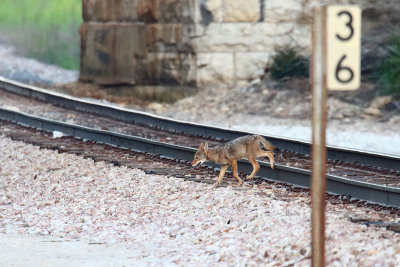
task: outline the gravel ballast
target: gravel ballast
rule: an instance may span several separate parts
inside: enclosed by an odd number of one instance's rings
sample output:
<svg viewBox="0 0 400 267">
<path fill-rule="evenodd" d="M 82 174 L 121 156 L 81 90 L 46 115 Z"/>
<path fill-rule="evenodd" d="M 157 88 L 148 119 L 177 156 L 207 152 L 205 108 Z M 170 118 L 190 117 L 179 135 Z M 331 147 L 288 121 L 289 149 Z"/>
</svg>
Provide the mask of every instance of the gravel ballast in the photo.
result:
<svg viewBox="0 0 400 267">
<path fill-rule="evenodd" d="M 283 187 L 263 183 L 258 185 L 246 183 L 241 187 L 233 186 L 214 188 L 207 184 L 190 182 L 180 179 L 145 174 L 142 170 L 119 167 L 69 154 L 59 154 L 55 151 L 42 149 L 0 136 L 0 234 L 42 235 L 90 243 L 99 243 L 110 246 L 123 246 L 131 251 L 130 259 L 132 264 L 144 264 L 156 266 L 176 265 L 194 265 L 200 263 L 207 265 L 248 264 L 253 266 L 265 263 L 269 266 L 295 264 L 301 266 L 310 266 L 310 210 L 308 193 L 292 192 Z M 400 234 L 380 228 L 370 227 L 350 222 L 349 216 L 366 217 L 372 220 L 396 221 L 395 217 L 387 212 L 379 212 L 349 204 L 327 205 L 327 263 L 331 266 L 395 266 L 400 260 Z"/>
</svg>

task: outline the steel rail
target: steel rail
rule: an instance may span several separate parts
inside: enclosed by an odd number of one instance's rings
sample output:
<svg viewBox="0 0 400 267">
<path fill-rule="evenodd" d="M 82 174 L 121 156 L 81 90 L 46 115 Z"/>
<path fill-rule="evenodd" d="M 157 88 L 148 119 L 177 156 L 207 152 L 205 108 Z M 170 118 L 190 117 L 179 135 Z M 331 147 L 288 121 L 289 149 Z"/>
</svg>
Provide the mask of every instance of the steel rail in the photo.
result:
<svg viewBox="0 0 400 267">
<path fill-rule="evenodd" d="M 162 129 L 194 135 L 207 136 L 227 140 L 231 140 L 244 135 L 258 133 L 235 130 L 196 123 L 181 121 L 144 112 L 124 108 L 114 105 L 90 100 L 86 100 L 60 93 L 20 83 L 4 78 L 0 76 L 0 89 L 8 92 L 51 103 L 66 108 L 129 122 L 142 124 L 152 127 L 156 126 Z M 336 160 L 364 165 L 371 166 L 400 171 L 400 157 L 386 154 L 338 147 L 334 146 L 327 146 L 327 157 L 331 160 Z M 307 155 L 310 155 L 310 142 L 269 135 L 262 135 L 280 149 Z"/>
<path fill-rule="evenodd" d="M 196 149 L 151 140 L 139 137 L 102 130 L 95 129 L 48 119 L 6 109 L 0 107 L 0 119 L 20 124 L 26 126 L 49 132 L 58 131 L 62 132 L 66 135 L 78 138 L 90 140 L 118 147 L 154 154 L 159 154 L 171 158 L 188 161 L 192 160 Z M 348 195 L 356 199 L 364 200 L 369 202 L 387 206 L 400 207 L 400 188 L 382 186 L 370 183 L 362 182 L 331 175 L 327 175 L 327 191 L 333 194 Z M 259 162 L 261 167 L 257 175 L 264 179 L 272 181 L 282 182 L 302 187 L 309 187 L 310 183 L 310 171 L 297 168 L 280 165 L 275 165 L 275 169 L 271 169 L 269 164 L 265 162 Z M 242 160 L 237 163 L 241 171 L 248 172 L 252 171 L 252 166 L 247 160 Z M 215 167 L 214 163 L 208 165 Z"/>
</svg>

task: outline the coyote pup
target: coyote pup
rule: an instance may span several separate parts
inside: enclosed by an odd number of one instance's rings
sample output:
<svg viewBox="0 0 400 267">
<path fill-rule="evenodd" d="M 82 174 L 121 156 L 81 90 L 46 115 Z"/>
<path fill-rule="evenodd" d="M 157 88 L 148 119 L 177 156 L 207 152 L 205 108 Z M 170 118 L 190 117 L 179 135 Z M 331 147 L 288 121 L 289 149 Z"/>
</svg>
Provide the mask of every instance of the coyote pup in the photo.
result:
<svg viewBox="0 0 400 267">
<path fill-rule="evenodd" d="M 274 168 L 274 156 L 273 152 L 275 147 L 259 135 L 248 135 L 233 140 L 221 146 L 217 146 L 209 149 L 207 141 L 206 143 L 201 142 L 198 150 L 195 154 L 192 166 L 200 165 L 207 161 L 212 161 L 218 164 L 221 164 L 221 170 L 217 181 L 213 186 L 217 186 L 221 181 L 229 165 L 233 166 L 232 167 L 233 176 L 238 180 L 239 185 L 241 185 L 242 181 L 237 173 L 237 160 L 246 157 L 253 166 L 253 172 L 245 179 L 252 179 L 260 168 L 260 167 L 256 160 L 257 157 L 269 157 L 271 168 Z"/>
</svg>

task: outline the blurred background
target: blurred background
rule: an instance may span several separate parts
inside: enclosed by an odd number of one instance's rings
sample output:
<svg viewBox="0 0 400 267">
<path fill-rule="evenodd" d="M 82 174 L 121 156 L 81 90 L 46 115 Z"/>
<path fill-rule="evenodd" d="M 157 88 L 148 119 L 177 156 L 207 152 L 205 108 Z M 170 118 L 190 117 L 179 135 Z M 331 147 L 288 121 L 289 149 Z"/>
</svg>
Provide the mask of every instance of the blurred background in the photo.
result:
<svg viewBox="0 0 400 267">
<path fill-rule="evenodd" d="M 82 5 L 81 0 L 59 0 L 55 1 L 43 0 L 2 0 L 0 3 L 0 22 L 1 42 L 11 45 L 16 48 L 18 55 L 22 55 L 27 57 L 36 59 L 47 63 L 54 64 L 66 69 L 79 70 L 79 63 L 80 43 L 78 31 L 79 27 L 82 22 Z"/>
</svg>

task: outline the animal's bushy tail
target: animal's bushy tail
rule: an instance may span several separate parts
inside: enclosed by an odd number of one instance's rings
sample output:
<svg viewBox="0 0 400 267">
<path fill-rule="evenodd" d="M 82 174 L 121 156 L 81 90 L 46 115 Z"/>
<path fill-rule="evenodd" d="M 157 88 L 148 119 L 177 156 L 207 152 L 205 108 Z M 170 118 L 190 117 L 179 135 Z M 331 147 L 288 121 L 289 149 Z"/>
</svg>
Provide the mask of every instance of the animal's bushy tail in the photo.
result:
<svg viewBox="0 0 400 267">
<path fill-rule="evenodd" d="M 256 138 L 257 138 L 259 142 L 261 142 L 265 150 L 273 151 L 276 150 L 276 147 L 266 140 L 261 136 L 258 136 L 257 134 Z"/>
</svg>

